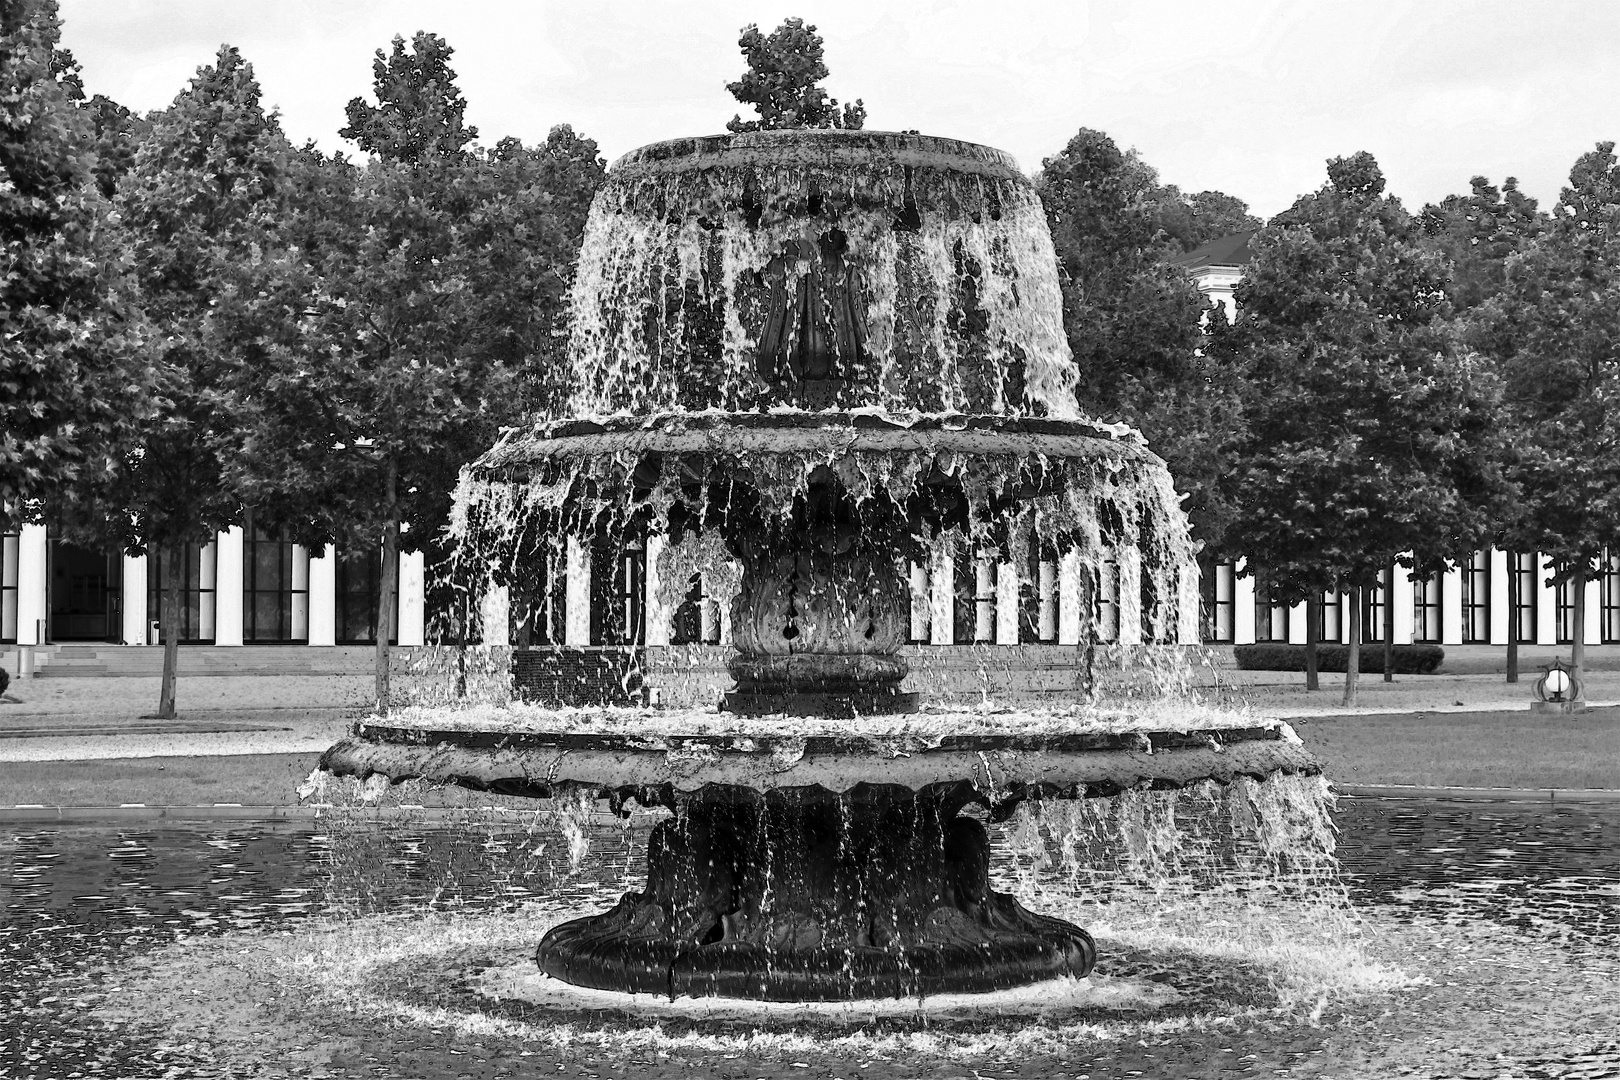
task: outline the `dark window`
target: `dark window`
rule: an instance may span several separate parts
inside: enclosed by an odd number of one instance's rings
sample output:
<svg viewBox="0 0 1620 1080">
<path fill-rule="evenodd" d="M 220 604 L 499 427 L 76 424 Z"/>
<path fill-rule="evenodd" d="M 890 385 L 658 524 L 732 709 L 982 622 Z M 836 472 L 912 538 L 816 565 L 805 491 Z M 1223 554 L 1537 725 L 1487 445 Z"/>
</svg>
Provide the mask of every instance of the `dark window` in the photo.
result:
<svg viewBox="0 0 1620 1080">
<path fill-rule="evenodd" d="M 1054 643 L 1058 640 L 1059 582 L 1059 564 L 1055 552 L 1040 545 L 1039 541 L 1032 539 L 1029 559 L 1030 575 L 1019 583 L 1019 639 L 1021 643 Z"/>
<path fill-rule="evenodd" d="M 243 558 L 244 641 L 248 643 L 303 643 L 308 641 L 308 608 L 307 561 L 303 548 L 251 524 L 245 531 Z"/>
<path fill-rule="evenodd" d="M 997 565 L 993 559 L 962 544 L 958 549 L 953 561 L 954 569 L 953 640 L 955 644 L 994 643 L 996 636 L 996 581 Z"/>
<path fill-rule="evenodd" d="M 910 584 L 910 615 L 907 641 L 912 644 L 929 644 L 931 639 L 932 609 L 932 575 L 928 564 L 906 563 L 906 570 Z"/>
<path fill-rule="evenodd" d="M 1600 634 L 1603 644 L 1620 643 L 1620 556 L 1610 552 L 1600 566 Z"/>
<path fill-rule="evenodd" d="M 1491 587 L 1490 551 L 1474 551 L 1460 568 L 1461 594 L 1462 642 L 1474 644 L 1488 644 L 1491 639 L 1490 617 Z M 1438 625 L 1435 629 L 1436 636 L 1421 640 L 1439 642 Z M 1437 584 L 1434 593 L 1440 595 Z"/>
<path fill-rule="evenodd" d="M 1534 644 L 1537 638 L 1538 560 L 1535 553 L 1511 552 L 1508 557 L 1509 571 L 1516 584 L 1516 603 L 1510 614 L 1510 633 L 1514 633 L 1516 642 L 1523 644 Z"/>
<path fill-rule="evenodd" d="M 1343 643 L 1343 633 L 1341 627 L 1341 607 L 1339 594 L 1326 590 L 1321 596 L 1318 608 L 1319 613 L 1318 624 L 1319 643 Z"/>
<path fill-rule="evenodd" d="M 685 598 L 672 617 L 670 640 L 673 645 L 708 644 L 718 644 L 720 640 L 720 616 L 719 605 L 706 594 L 702 573 L 694 573 L 691 578 Z"/>
<path fill-rule="evenodd" d="M 121 594 L 122 554 L 82 547 L 59 540 L 52 540 L 49 551 L 49 638 L 53 641 L 83 641 L 118 642 L 122 640 L 122 615 Z"/>
<path fill-rule="evenodd" d="M 180 616 L 179 639 L 182 644 L 211 644 L 216 638 L 215 595 L 216 545 L 210 544 L 203 547 L 189 549 L 183 566 L 155 551 L 148 554 L 148 584 L 147 617 L 149 623 L 161 623 L 163 594 L 171 573 L 177 573 L 180 592 Z"/>
<path fill-rule="evenodd" d="M 645 547 L 639 539 L 599 537 L 592 544 L 591 573 L 591 643 L 603 645 L 641 645 L 645 640 Z"/>
<path fill-rule="evenodd" d="M 1393 568 L 1385 568 L 1376 584 L 1362 589 L 1362 644 L 1382 644 L 1385 618 L 1391 593 Z"/>
<path fill-rule="evenodd" d="M 545 538 L 516 564 L 515 579 L 509 589 L 509 633 L 512 644 L 517 647 L 558 646 L 566 644 L 567 610 L 567 544 L 565 536 Z"/>
<path fill-rule="evenodd" d="M 1573 583 L 1567 579 L 1559 582 L 1555 587 L 1555 605 L 1556 643 L 1564 645 L 1573 643 L 1578 628 L 1575 625 L 1575 608 Z"/>
<path fill-rule="evenodd" d="M 1105 644 L 1119 641 L 1120 625 L 1120 582 L 1119 567 L 1116 560 L 1108 559 L 1100 564 L 1095 573 L 1095 614 L 1096 640 Z"/>
<path fill-rule="evenodd" d="M 1288 605 L 1271 603 L 1269 586 L 1261 579 L 1256 579 L 1255 605 L 1256 641 L 1286 642 L 1289 638 L 1289 626 L 1290 610 Z"/>
<path fill-rule="evenodd" d="M 15 533 L 0 534 L 0 643 L 16 644 L 18 637 L 18 618 L 20 534 Z"/>
<path fill-rule="evenodd" d="M 1440 572 L 1427 577 L 1413 579 L 1414 628 L 1414 641 L 1421 643 L 1440 643 L 1442 639 L 1443 576 Z M 1465 569 L 1464 578 L 1464 620 L 1465 630 L 1469 625 L 1469 610 L 1466 606 L 1468 573 Z M 1483 626 L 1488 636 L 1488 609 L 1482 608 L 1484 612 Z M 1488 566 L 1484 584 L 1488 590 Z"/>
<path fill-rule="evenodd" d="M 335 641 L 339 644 L 375 644 L 382 577 L 382 551 L 374 547 L 338 550 L 334 570 L 335 602 Z M 398 566 L 396 562 L 394 634 L 389 644 L 397 644 L 399 620 Z"/>
<path fill-rule="evenodd" d="M 1209 581 L 1205 588 L 1204 603 L 1205 607 L 1204 634 L 1205 641 L 1212 643 L 1232 643 L 1235 639 L 1235 613 L 1236 575 L 1235 564 L 1230 562 L 1217 562 L 1213 566 Z"/>
</svg>

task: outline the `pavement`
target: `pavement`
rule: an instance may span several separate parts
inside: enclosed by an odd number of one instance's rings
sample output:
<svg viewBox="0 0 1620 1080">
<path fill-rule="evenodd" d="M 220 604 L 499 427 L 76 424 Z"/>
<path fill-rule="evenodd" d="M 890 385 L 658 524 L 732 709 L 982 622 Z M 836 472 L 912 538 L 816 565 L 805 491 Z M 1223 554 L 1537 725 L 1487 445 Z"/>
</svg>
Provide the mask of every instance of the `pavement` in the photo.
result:
<svg viewBox="0 0 1620 1080">
<path fill-rule="evenodd" d="M 319 753 L 341 737 L 354 719 L 370 711 L 372 683 L 368 675 L 231 675 L 179 681 L 179 716 L 170 722 L 153 719 L 160 687 L 156 677 L 109 677 L 74 679 L 15 679 L 0 700 L 0 763 Z M 1501 676 L 1501 648 L 1447 647 L 1447 670 L 1428 676 L 1400 675 L 1386 684 L 1378 674 L 1361 676 L 1356 708 L 1342 706 L 1344 674 L 1323 673 L 1318 691 L 1305 691 L 1301 672 L 1242 672 L 1231 666 L 1230 651 L 1212 650 L 1211 662 L 1200 667 L 1193 690 L 1216 703 L 1250 708 L 1259 715 L 1284 719 L 1401 713 L 1415 715 L 1456 712 L 1528 710 L 1534 680 L 1557 653 L 1527 648 L 1521 662 L 1521 682 L 1510 684 Z M 1586 695 L 1593 708 L 1620 704 L 1620 645 L 1591 649 L 1585 679 Z M 1514 797 L 1555 799 L 1570 794 L 1537 788 Z M 1512 795 L 1512 789 L 1447 789 L 1448 797 L 1464 797 L 1471 791 Z M 1620 798 L 1620 792 L 1587 796 Z"/>
</svg>

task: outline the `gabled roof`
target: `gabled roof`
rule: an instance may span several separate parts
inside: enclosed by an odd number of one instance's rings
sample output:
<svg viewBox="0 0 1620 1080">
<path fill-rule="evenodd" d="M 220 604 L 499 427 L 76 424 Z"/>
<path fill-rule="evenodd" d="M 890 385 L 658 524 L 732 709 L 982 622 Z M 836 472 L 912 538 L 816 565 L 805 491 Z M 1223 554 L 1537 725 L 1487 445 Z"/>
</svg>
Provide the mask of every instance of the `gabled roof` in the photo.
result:
<svg viewBox="0 0 1620 1080">
<path fill-rule="evenodd" d="M 1256 234 L 1257 230 L 1250 230 L 1219 237 L 1174 260 L 1174 264 L 1190 271 L 1213 267 L 1243 267 L 1253 256 L 1248 244 Z"/>
</svg>

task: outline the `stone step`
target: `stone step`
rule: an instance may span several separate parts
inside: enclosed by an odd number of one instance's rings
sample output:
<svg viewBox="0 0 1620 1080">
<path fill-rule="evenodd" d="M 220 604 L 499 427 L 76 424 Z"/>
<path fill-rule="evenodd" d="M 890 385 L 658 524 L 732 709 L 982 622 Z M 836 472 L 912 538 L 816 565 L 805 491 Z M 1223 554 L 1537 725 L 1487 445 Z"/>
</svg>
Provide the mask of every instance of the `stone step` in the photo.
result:
<svg viewBox="0 0 1620 1080">
<path fill-rule="evenodd" d="M 181 645 L 179 651 L 177 673 L 182 677 L 291 674 L 308 675 L 365 675 L 373 670 L 374 652 L 372 646 L 254 646 L 232 647 Z M 56 646 L 48 664 L 37 667 L 39 678 L 159 676 L 162 672 L 164 649 L 160 646 L 91 646 Z"/>
</svg>

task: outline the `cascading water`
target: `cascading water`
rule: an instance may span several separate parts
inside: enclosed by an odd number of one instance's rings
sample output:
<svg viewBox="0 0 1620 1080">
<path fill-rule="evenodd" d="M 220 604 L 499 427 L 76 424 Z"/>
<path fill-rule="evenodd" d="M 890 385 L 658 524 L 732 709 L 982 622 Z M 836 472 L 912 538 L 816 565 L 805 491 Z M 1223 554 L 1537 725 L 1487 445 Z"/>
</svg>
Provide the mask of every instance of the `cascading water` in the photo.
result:
<svg viewBox="0 0 1620 1080">
<path fill-rule="evenodd" d="M 461 477 L 452 522 L 459 585 L 478 595 L 502 586 L 529 593 L 556 571 L 561 537 L 620 545 L 662 539 L 658 568 L 667 591 L 701 573 L 730 604 L 735 687 L 715 711 L 417 710 L 361 725 L 322 760 L 331 773 L 429 779 L 520 796 L 630 801 L 674 812 L 649 838 L 647 885 L 605 913 L 552 928 L 538 948 L 541 969 L 571 983 L 606 989 L 795 1000 L 990 990 L 1091 971 L 1096 948 L 1078 925 L 1037 913 L 991 885 L 992 825 L 1031 803 L 1126 796 L 1118 813 L 1151 807 L 1128 793 L 1316 773 L 1285 727 L 1199 711 L 932 712 L 906 684 L 911 588 L 903 569 L 947 545 L 969 544 L 1033 582 L 1049 554 L 1074 563 L 1082 612 L 1094 612 L 1101 568 L 1114 564 L 1135 638 L 1164 643 L 1194 640 L 1197 580 L 1186 521 L 1167 470 L 1130 429 L 1085 419 L 1075 401 L 1052 246 L 1034 190 L 1004 153 L 915 134 L 759 132 L 655 144 L 617 162 L 593 206 L 574 292 L 570 416 L 509 432 Z M 1160 858 L 1169 833 L 1145 813 L 1118 833 L 1132 856 Z"/>
</svg>

